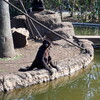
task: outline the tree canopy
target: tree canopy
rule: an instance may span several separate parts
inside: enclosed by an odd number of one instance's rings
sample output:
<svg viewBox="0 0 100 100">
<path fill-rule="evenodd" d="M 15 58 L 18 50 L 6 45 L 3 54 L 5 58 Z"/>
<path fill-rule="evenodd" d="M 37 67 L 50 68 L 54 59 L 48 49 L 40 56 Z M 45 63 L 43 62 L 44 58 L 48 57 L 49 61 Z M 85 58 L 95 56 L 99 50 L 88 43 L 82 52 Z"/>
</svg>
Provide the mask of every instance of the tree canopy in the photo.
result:
<svg viewBox="0 0 100 100">
<path fill-rule="evenodd" d="M 99 23 L 100 21 L 100 0 L 44 0 L 45 5 L 46 9 L 49 9 L 54 11 L 58 11 L 60 10 L 65 11 L 69 11 L 72 15 L 74 18 L 81 19 L 78 21 L 85 22 L 95 22 Z M 13 8 L 11 7 L 10 6 L 10 11 L 11 17 L 15 16 L 21 13 L 17 11 Z M 32 0 L 22 0 L 24 4 L 26 9 L 28 10 L 31 4 Z M 16 6 L 22 9 L 20 5 L 19 0 L 10 0 L 10 2 L 14 4 Z M 77 16 L 73 13 L 78 12 Z"/>
</svg>

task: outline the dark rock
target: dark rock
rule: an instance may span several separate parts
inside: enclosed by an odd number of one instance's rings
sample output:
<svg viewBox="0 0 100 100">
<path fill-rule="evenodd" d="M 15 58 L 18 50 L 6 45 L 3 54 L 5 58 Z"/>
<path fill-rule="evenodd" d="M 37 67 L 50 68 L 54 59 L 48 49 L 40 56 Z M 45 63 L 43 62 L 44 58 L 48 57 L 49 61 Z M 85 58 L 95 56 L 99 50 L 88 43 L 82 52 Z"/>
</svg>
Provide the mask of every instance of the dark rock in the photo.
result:
<svg viewBox="0 0 100 100">
<path fill-rule="evenodd" d="M 26 17 L 23 15 L 20 15 L 13 17 L 11 21 L 11 27 L 14 28 L 26 28 L 27 29 L 26 21 Z"/>
<path fill-rule="evenodd" d="M 13 28 L 12 31 L 12 33 L 14 45 L 15 48 L 19 48 L 24 47 L 28 44 L 28 40 L 27 40 L 29 36 L 29 32 L 24 28 L 16 28 L 18 29 Z"/>
</svg>

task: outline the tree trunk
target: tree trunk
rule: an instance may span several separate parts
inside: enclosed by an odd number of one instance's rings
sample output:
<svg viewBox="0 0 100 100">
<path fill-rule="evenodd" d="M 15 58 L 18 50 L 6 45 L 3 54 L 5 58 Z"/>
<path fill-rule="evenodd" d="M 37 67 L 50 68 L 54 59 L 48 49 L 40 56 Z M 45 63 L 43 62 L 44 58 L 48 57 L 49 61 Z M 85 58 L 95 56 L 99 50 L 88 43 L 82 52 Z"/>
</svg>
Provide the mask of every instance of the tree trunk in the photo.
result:
<svg viewBox="0 0 100 100">
<path fill-rule="evenodd" d="M 9 10 L 9 5 L 2 0 L 0 0 L 0 57 L 3 57 L 1 58 L 6 57 L 14 57 L 15 53 L 14 49 L 12 36 L 11 31 L 10 21 Z"/>
</svg>

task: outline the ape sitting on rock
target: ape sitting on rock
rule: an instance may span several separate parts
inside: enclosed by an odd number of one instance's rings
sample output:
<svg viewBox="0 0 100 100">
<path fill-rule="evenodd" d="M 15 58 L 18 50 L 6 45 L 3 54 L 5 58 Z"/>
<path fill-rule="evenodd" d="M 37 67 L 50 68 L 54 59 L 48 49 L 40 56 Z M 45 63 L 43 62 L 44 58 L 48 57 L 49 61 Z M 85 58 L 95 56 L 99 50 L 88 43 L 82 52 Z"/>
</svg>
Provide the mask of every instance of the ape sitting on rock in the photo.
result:
<svg viewBox="0 0 100 100">
<path fill-rule="evenodd" d="M 44 1 L 42 0 L 33 0 L 32 3 L 31 7 L 32 5 L 32 11 L 40 11 L 44 10 L 45 6 L 44 8 Z"/>
<path fill-rule="evenodd" d="M 56 68 L 57 72 L 59 70 L 57 66 L 53 65 L 51 56 L 50 55 L 51 42 L 47 40 L 44 40 L 43 43 L 43 45 L 41 45 L 37 53 L 36 57 L 31 66 L 25 69 L 20 69 L 20 71 L 30 71 L 34 69 L 34 68 L 43 69 L 43 68 L 49 71 L 50 75 L 54 74 L 53 73 L 53 70 L 52 72 L 51 67 Z"/>
</svg>

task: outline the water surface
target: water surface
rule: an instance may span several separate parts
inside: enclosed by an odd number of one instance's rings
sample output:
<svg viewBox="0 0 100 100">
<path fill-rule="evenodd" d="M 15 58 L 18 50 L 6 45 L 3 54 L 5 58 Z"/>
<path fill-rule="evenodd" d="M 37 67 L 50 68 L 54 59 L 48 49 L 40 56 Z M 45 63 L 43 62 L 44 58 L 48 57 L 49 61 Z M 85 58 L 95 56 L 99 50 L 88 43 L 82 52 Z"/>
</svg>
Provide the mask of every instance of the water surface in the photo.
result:
<svg viewBox="0 0 100 100">
<path fill-rule="evenodd" d="M 98 27 L 79 27 L 75 26 L 74 28 L 75 30 L 75 34 L 78 35 L 96 35 L 96 36 L 100 35 L 100 28 Z"/>
</svg>

